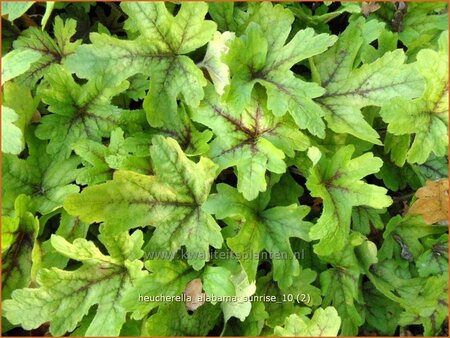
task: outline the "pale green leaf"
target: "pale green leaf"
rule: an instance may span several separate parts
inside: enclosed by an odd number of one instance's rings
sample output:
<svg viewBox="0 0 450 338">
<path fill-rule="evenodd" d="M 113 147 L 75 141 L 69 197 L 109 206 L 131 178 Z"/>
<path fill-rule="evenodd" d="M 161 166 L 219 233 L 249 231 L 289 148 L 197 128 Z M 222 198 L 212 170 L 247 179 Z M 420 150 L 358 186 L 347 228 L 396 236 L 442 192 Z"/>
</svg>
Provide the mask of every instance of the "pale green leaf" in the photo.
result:
<svg viewBox="0 0 450 338">
<path fill-rule="evenodd" d="M 21 2 L 15 1 L 5 1 L 1 3 L 1 9 L 2 15 L 7 15 L 8 19 L 8 20 L 12 21 L 18 18 L 24 14 L 35 2 L 36 1 L 25 1 Z"/>
<path fill-rule="evenodd" d="M 436 42 L 443 31 L 448 30 L 448 4 L 445 2 L 437 2 L 417 3 L 411 2 L 413 3 L 408 4 L 408 8 L 402 24 L 403 26 L 403 30 L 399 32 L 399 38 L 408 48 L 408 54 L 415 54 L 423 48 L 431 48 Z"/>
<path fill-rule="evenodd" d="M 152 126 L 159 127 L 163 125 L 162 118 L 167 115 L 176 116 L 176 99 L 181 96 L 188 105 L 197 106 L 203 97 L 203 88 L 207 83 L 201 71 L 186 54 L 193 51 L 206 44 L 213 36 L 216 26 L 212 21 L 204 20 L 207 9 L 206 3 L 183 3 L 180 9 L 175 17 L 170 14 L 163 2 L 131 2 L 120 4 L 128 16 L 125 26 L 129 31 L 138 36 L 135 40 L 125 41 L 103 34 L 91 33 L 90 38 L 92 45 L 82 45 L 73 56 L 64 64 L 81 78 L 90 78 L 108 71 L 112 75 L 111 82 L 118 83 L 129 77 L 139 73 L 151 76 L 149 92 L 144 102 L 144 107 L 147 112 L 148 119 Z M 117 72 L 118 67 L 122 70 Z"/>
<path fill-rule="evenodd" d="M 180 105 L 178 108 L 178 113 L 176 118 L 169 115 L 161 117 L 162 121 L 164 122 L 164 126 L 155 129 L 159 134 L 176 139 L 187 156 L 203 155 L 208 151 L 209 147 L 208 143 L 214 134 L 209 130 L 199 131 L 190 118 L 185 105 Z"/>
<path fill-rule="evenodd" d="M 341 324 L 341 320 L 335 308 L 331 307 L 324 308 L 326 309 L 319 308 L 315 311 L 311 319 L 303 318 L 295 314 L 287 317 L 285 322 L 284 327 L 276 326 L 274 333 L 278 336 L 309 336 L 313 337 L 326 336 L 337 336 Z"/>
<path fill-rule="evenodd" d="M 12 108 L 1 106 L 2 114 L 1 113 L 2 120 L 2 153 L 19 154 L 23 150 L 24 146 L 22 131 L 17 127 L 15 123 L 20 118 Z"/>
<path fill-rule="evenodd" d="M 325 112 L 325 118 L 329 126 L 334 132 L 351 134 L 361 139 L 377 144 L 381 144 L 378 134 L 364 118 L 360 109 L 367 106 L 385 106 L 390 99 L 395 97 L 412 98 L 420 96 L 423 90 L 422 78 L 413 65 L 405 63 L 406 57 L 403 51 L 399 49 L 386 53 L 371 64 L 354 65 L 359 51 L 366 42 L 363 37 L 363 32 L 365 24 L 363 19 L 352 22 L 340 36 L 338 42 L 327 51 L 314 58 L 315 71 L 313 75 L 316 81 L 327 90 L 317 101 L 323 108 Z"/>
<path fill-rule="evenodd" d="M 218 2 L 208 2 L 209 11 L 208 12 L 217 24 L 219 30 L 224 31 L 238 31 L 239 27 L 236 21 L 236 13 L 238 10 L 233 2 L 220 3 Z"/>
<path fill-rule="evenodd" d="M 209 266 L 206 267 L 202 276 L 203 286 L 204 291 L 207 295 L 216 296 L 233 296 L 236 294 L 235 287 L 232 281 L 232 275 L 231 271 L 224 267 L 219 266 L 215 267 Z"/>
<path fill-rule="evenodd" d="M 86 332 L 86 336 L 113 336 L 118 335 L 122 326 L 126 319 L 126 312 L 120 303 L 125 290 L 131 288 L 134 280 L 146 274 L 142 270 L 143 264 L 138 260 L 142 255 L 140 248 L 143 243 L 142 232 L 138 231 L 131 236 L 125 233 L 112 237 L 103 233 L 99 237 L 108 250 L 111 256 L 103 255 L 93 242 L 82 239 L 77 239 L 71 244 L 61 237 L 52 235 L 52 244 L 57 251 L 66 256 L 83 263 L 81 267 L 73 271 L 66 271 L 55 268 L 40 270 L 37 278 L 38 288 L 32 288 L 20 289 L 13 292 L 12 299 L 3 302 L 3 313 L 10 322 L 21 325 L 25 329 L 29 330 L 34 329 L 46 322 L 50 322 L 50 334 L 58 336 L 74 330 L 78 323 L 88 312 L 93 305 L 97 305 L 97 311 Z"/>
<path fill-rule="evenodd" d="M 5 83 L 3 87 L 3 105 L 12 109 L 17 113 L 19 117 L 15 124 L 18 128 L 19 127 L 24 133 L 27 128 L 34 118 L 38 116 L 37 107 L 39 103 L 39 97 L 33 97 L 30 88 L 19 84 L 13 81 Z"/>
<path fill-rule="evenodd" d="M 407 154 L 407 160 L 411 163 L 424 163 L 432 153 L 439 157 L 447 154 L 448 144 L 448 44 L 448 32 L 441 34 L 439 51 L 435 51 L 428 49 L 421 50 L 417 55 L 417 67 L 418 71 L 425 79 L 425 92 L 421 97 L 411 101 L 401 98 L 397 98 L 390 101 L 380 112 L 383 119 L 388 125 L 388 131 L 396 135 L 414 134 L 414 139 L 410 148 Z"/>
<path fill-rule="evenodd" d="M 291 157 L 295 154 L 295 150 L 305 150 L 309 144 L 309 138 L 300 131 L 289 117 L 276 117 L 268 111 L 262 98 L 256 95 L 244 110 L 238 111 L 221 101 L 211 86 L 206 88 L 206 97 L 199 108 L 194 110 L 191 115 L 193 119 L 211 128 L 217 137 L 210 144 L 209 157 L 218 164 L 220 170 L 236 165 L 238 180 L 238 189 L 248 201 L 255 199 L 259 192 L 265 191 L 267 187 L 265 175 L 267 170 L 276 173 L 282 173 L 286 170 L 285 159 L 285 154 Z"/>
<path fill-rule="evenodd" d="M 55 234 L 72 243 L 76 238 L 86 238 L 87 233 L 89 228 L 89 224 L 80 221 L 79 218 L 73 217 L 63 210 L 60 217 L 60 222 Z M 69 260 L 70 259 L 57 251 L 51 244 L 51 240 L 48 240 L 41 243 L 39 250 L 40 260 L 39 268 L 43 268 L 56 267 L 61 269 L 65 268 Z"/>
<path fill-rule="evenodd" d="M 123 305 L 128 311 L 132 311 L 132 317 L 135 319 L 141 319 L 149 313 L 153 309 L 167 302 L 156 297 L 161 296 L 167 297 L 172 296 L 180 296 L 185 289 L 187 284 L 192 280 L 198 277 L 200 273 L 194 270 L 185 262 L 181 260 L 176 260 L 172 261 L 159 259 L 160 260 L 150 260 L 146 262 L 146 268 L 152 273 L 136 281 L 132 289 L 130 289 L 123 295 Z"/>
<path fill-rule="evenodd" d="M 32 135 L 33 129 L 26 135 L 29 155 L 26 159 L 11 155 L 3 155 L 2 171 L 3 181 L 2 192 L 3 196 L 2 207 L 4 213 L 12 209 L 15 198 L 20 194 L 25 194 L 33 196 L 31 209 L 45 215 L 62 206 L 64 199 L 69 195 L 79 191 L 79 187 L 73 184 L 78 173 L 77 167 L 80 163 L 78 158 L 73 157 L 63 160 L 56 160 L 49 156 L 46 151 L 46 143 L 38 140 Z"/>
<path fill-rule="evenodd" d="M 39 51 L 28 49 L 16 49 L 5 55 L 2 59 L 2 85 L 6 82 L 28 71 L 33 63 L 41 58 L 41 54 Z"/>
<path fill-rule="evenodd" d="M 254 281 L 259 260 L 259 253 L 265 248 L 273 257 L 274 280 L 278 281 L 281 287 L 287 287 L 291 285 L 294 277 L 299 275 L 300 271 L 299 263 L 295 257 L 289 241 L 289 237 L 297 237 L 307 240 L 310 223 L 301 220 L 308 214 L 309 208 L 300 206 L 294 204 L 286 207 L 276 207 L 264 210 L 267 204 L 258 207 L 259 200 L 249 202 L 233 188 L 225 184 L 219 184 L 217 188 L 218 193 L 211 196 L 203 208 L 209 212 L 214 213 L 217 219 L 231 218 L 240 220 L 240 227 L 234 230 L 237 235 L 227 240 L 229 247 L 239 255 L 241 263 L 249 277 L 249 281 Z"/>
<path fill-rule="evenodd" d="M 245 320 L 251 311 L 252 303 L 246 299 L 254 294 L 256 290 L 255 282 L 249 282 L 246 272 L 242 268 L 239 271 L 231 275 L 231 280 L 234 285 L 235 293 L 237 300 L 236 302 L 222 302 L 221 306 L 224 316 L 225 323 L 232 317 L 238 318 L 241 322 Z"/>
<path fill-rule="evenodd" d="M 357 233 L 355 233 L 357 239 L 352 243 L 351 239 L 345 243 L 345 248 L 326 258 L 327 262 L 331 264 L 332 268 L 326 270 L 320 274 L 320 284 L 323 297 L 322 306 L 333 306 L 337 311 L 342 321 L 340 334 L 346 336 L 354 336 L 358 334 L 358 329 L 364 322 L 364 314 L 362 310 L 363 301 L 360 283 L 362 272 L 366 270 L 369 264 L 372 264 L 376 259 L 376 248 L 374 244 L 365 240 Z"/>
<path fill-rule="evenodd" d="M 198 66 L 207 70 L 217 93 L 221 96 L 224 92 L 224 88 L 230 83 L 230 72 L 227 64 L 222 61 L 222 56 L 226 54 L 229 49 L 228 44 L 235 38 L 235 34 L 232 32 L 223 32 L 225 33 L 216 32 L 212 40 L 208 44 L 207 50 L 204 58 L 202 62 L 198 64 Z"/>
<path fill-rule="evenodd" d="M 336 42 L 336 37 L 325 34 L 315 34 L 314 30 L 310 28 L 297 32 L 293 38 L 285 45 L 294 17 L 290 11 L 285 9 L 280 5 L 274 6 L 267 2 L 260 5 L 252 17 L 252 22 L 248 25 L 244 35 L 235 39 L 230 46 L 230 50 L 225 58 L 230 67 L 231 73 L 231 82 L 227 94 L 227 101 L 238 111 L 242 111 L 251 100 L 252 89 L 258 82 L 267 89 L 267 106 L 277 117 L 289 112 L 300 128 L 309 130 L 312 134 L 324 137 L 323 111 L 312 99 L 324 94 L 323 89 L 312 83 L 306 82 L 294 75 L 290 68 L 301 61 L 323 52 Z"/>
<path fill-rule="evenodd" d="M 100 142 L 103 137 L 109 136 L 112 130 L 118 126 L 122 119 L 123 110 L 109 103 L 112 97 L 125 90 L 129 86 L 126 81 L 115 87 L 109 87 L 108 79 L 104 77 L 97 77 L 82 86 L 78 85 L 69 73 L 60 66 L 55 66 L 45 74 L 46 85 L 40 87 L 40 94 L 44 103 L 49 105 L 48 110 L 53 113 L 44 116 L 36 130 L 36 136 L 43 140 L 50 139 L 47 151 L 59 158 L 68 158 L 72 151 L 72 145 L 80 139 L 87 139 Z"/>
<path fill-rule="evenodd" d="M 316 165 L 312 167 L 311 173 L 307 180 L 306 185 L 311 192 L 312 196 L 322 198 L 324 207 L 321 216 L 316 224 L 311 228 L 310 235 L 311 239 L 316 239 L 320 240 L 314 249 L 317 254 L 325 256 L 342 249 L 345 245 L 345 240 L 349 234 L 352 211 L 352 206 L 366 206 L 379 209 L 389 206 L 392 202 L 391 198 L 386 195 L 387 189 L 362 182 L 362 178 L 379 170 L 382 164 L 381 159 L 373 157 L 372 153 L 367 153 L 356 158 L 351 158 L 355 148 L 350 145 L 341 148 L 330 158 L 323 156 Z"/>
<path fill-rule="evenodd" d="M 112 131 L 108 147 L 101 143 L 85 139 L 74 143 L 72 147 L 76 154 L 82 158 L 84 167 L 80 169 L 77 178 L 77 183 L 87 185 L 102 183 L 112 178 L 114 170 L 130 170 L 142 174 L 151 172 L 151 164 L 149 160 L 149 150 L 147 156 L 139 156 L 136 150 L 132 151 L 129 145 L 132 141 L 130 138 L 125 139 L 123 130 L 117 128 Z M 149 147 L 150 140 L 147 140 L 147 147 Z"/>
<path fill-rule="evenodd" d="M 190 257 L 189 261 L 198 271 L 208 259 L 209 245 L 219 249 L 223 241 L 219 227 L 212 216 L 202 210 L 201 206 L 207 199 L 212 182 L 215 177 L 216 165 L 206 158 L 202 158 L 198 164 L 188 160 L 175 140 L 155 135 L 151 149 L 151 155 L 155 176 L 148 176 L 128 171 L 119 171 L 114 174 L 114 179 L 104 184 L 89 187 L 80 194 L 71 196 L 65 200 L 65 208 L 70 214 L 80 216 L 81 220 L 91 223 L 104 221 L 108 229 L 114 233 L 140 226 L 150 225 L 157 228 L 150 242 L 156 250 L 165 248 L 176 251 L 185 244 Z"/>
<path fill-rule="evenodd" d="M 42 30 L 44 30 L 51 15 L 53 11 L 55 4 L 55 2 L 53 1 L 47 1 L 46 3 L 46 7 L 44 15 L 41 21 Z"/>
<path fill-rule="evenodd" d="M 72 19 L 64 21 L 59 17 L 56 17 L 53 29 L 55 38 L 53 40 L 48 33 L 35 27 L 31 27 L 24 31 L 18 39 L 13 42 L 14 53 L 18 53 L 31 55 L 31 52 L 40 53 L 40 58 L 33 62 L 21 76 L 16 80 L 27 85 L 34 86 L 42 77 L 45 73 L 55 65 L 65 61 L 66 57 L 74 52 L 77 47 L 81 44 L 81 40 L 72 41 L 72 38 L 76 31 L 76 21 Z M 25 62 L 20 60 L 20 63 Z"/>
<path fill-rule="evenodd" d="M 39 223 L 37 219 L 28 209 L 30 202 L 30 197 L 23 195 L 19 195 L 15 202 L 15 213 L 13 217 L 2 216 L 2 299 L 9 299 L 12 291 L 28 286 L 31 280 L 32 258 L 32 252 L 39 228 Z"/>
</svg>

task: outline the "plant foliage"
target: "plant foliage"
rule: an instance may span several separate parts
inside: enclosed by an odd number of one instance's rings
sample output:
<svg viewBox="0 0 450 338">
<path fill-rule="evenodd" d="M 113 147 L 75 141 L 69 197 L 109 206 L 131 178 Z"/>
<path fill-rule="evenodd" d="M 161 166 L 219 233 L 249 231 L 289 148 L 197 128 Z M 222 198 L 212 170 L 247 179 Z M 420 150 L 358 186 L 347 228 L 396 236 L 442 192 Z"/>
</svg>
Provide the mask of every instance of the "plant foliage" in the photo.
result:
<svg viewBox="0 0 450 338">
<path fill-rule="evenodd" d="M 145 336 L 263 336 L 448 335 L 448 16 L 446 3 L 262 2 L 2 2 L 2 335 Z"/>
</svg>

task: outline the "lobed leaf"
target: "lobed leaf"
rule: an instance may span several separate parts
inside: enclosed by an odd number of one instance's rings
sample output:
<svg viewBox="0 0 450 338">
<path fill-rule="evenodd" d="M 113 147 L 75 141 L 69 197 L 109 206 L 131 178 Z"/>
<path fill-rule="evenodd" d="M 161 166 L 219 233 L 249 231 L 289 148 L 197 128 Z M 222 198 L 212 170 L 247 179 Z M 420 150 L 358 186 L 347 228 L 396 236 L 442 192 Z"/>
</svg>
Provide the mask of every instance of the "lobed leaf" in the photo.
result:
<svg viewBox="0 0 450 338">
<path fill-rule="evenodd" d="M 107 229 L 113 233 L 117 233 L 140 226 L 150 225 L 157 228 L 151 240 L 152 245 L 158 250 L 167 248 L 171 251 L 177 250 L 184 244 L 189 254 L 189 263 L 197 270 L 201 268 L 208 259 L 209 245 L 219 249 L 223 240 L 220 234 L 220 228 L 211 215 L 203 211 L 201 207 L 206 200 L 216 171 L 216 165 L 206 158 L 202 158 L 199 163 L 191 162 L 184 154 L 175 140 L 156 135 L 153 139 L 151 154 L 155 176 L 148 176 L 128 171 L 119 171 L 115 173 L 113 180 L 103 184 L 86 188 L 81 194 L 71 196 L 66 199 L 64 207 L 70 214 L 79 216 L 83 220 L 90 223 L 95 222 L 104 222 Z"/>
<path fill-rule="evenodd" d="M 186 54 L 193 51 L 206 44 L 214 34 L 216 26 L 212 21 L 204 20 L 207 9 L 206 3 L 183 3 L 177 15 L 170 14 L 163 2 L 134 2 L 121 4 L 128 17 L 125 28 L 129 31 L 134 33 L 138 32 L 136 40 L 124 41 L 104 34 L 92 33 L 90 37 L 92 45 L 84 45 L 77 49 L 76 53 L 68 59 L 65 65 L 80 77 L 89 79 L 106 72 L 111 75 L 110 81 L 117 84 L 136 74 L 143 74 L 151 76 L 149 92 L 145 99 L 144 106 L 150 124 L 155 127 L 162 127 L 165 114 L 176 118 L 176 100 L 181 94 L 186 103 L 193 106 L 197 106 L 203 97 L 203 88 L 207 83 L 201 71 Z M 123 71 L 117 72 L 118 67 Z"/>
<path fill-rule="evenodd" d="M 313 239 L 318 239 L 319 243 L 315 247 L 315 252 L 320 255 L 329 255 L 344 248 L 350 229 L 352 206 L 366 206 L 378 209 L 388 207 L 392 202 L 391 198 L 386 195 L 387 189 L 362 182 L 361 178 L 378 171 L 382 164 L 381 160 L 374 157 L 371 153 L 367 153 L 351 160 L 354 150 L 354 146 L 346 146 L 341 148 L 330 158 L 322 156 L 318 163 L 314 165 L 307 180 L 306 185 L 311 192 L 312 196 L 321 198 L 324 204 L 322 215 L 311 229 L 309 236 Z"/>
<path fill-rule="evenodd" d="M 27 288 L 14 291 L 11 299 L 3 302 L 3 313 L 12 324 L 21 324 L 26 330 L 34 329 L 46 322 L 50 322 L 50 332 L 54 335 L 62 335 L 69 331 L 73 331 L 78 323 L 88 312 L 92 305 L 97 305 L 97 312 L 87 330 L 85 335 L 118 335 L 126 319 L 126 312 L 120 304 L 123 291 L 130 287 L 134 279 L 141 277 L 146 274 L 141 271 L 143 264 L 138 259 L 143 255 L 139 247 L 143 244 L 142 233 L 138 231 L 130 236 L 124 233 L 112 238 L 103 233 L 100 237 L 101 241 L 108 249 L 110 256 L 103 255 L 93 243 L 84 239 L 77 239 L 71 244 L 61 237 L 52 235 L 52 245 L 58 252 L 83 263 L 79 269 L 72 271 L 67 271 L 54 268 L 41 270 L 37 278 L 38 288 Z"/>
<path fill-rule="evenodd" d="M 209 157 L 219 165 L 219 171 L 236 165 L 238 181 L 238 189 L 248 201 L 255 199 L 259 192 L 265 191 L 267 187 L 265 175 L 267 170 L 279 174 L 284 173 L 286 167 L 284 159 L 286 154 L 291 157 L 295 154 L 295 150 L 305 150 L 309 144 L 309 139 L 295 127 L 294 123 L 287 117 L 276 117 L 267 110 L 265 103 L 260 96 L 255 96 L 244 110 L 236 110 L 220 100 L 210 85 L 206 90 L 206 98 L 199 108 L 193 111 L 191 115 L 193 119 L 211 128 L 217 137 L 210 143 Z"/>
</svg>

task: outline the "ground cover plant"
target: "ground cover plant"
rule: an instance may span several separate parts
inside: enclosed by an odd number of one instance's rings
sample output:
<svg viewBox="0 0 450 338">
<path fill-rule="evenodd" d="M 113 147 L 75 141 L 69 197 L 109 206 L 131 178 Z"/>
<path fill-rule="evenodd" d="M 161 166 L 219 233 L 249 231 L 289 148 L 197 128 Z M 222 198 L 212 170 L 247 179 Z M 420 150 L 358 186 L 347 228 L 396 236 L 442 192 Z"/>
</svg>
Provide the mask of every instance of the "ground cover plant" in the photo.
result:
<svg viewBox="0 0 450 338">
<path fill-rule="evenodd" d="M 448 335 L 448 3 L 242 2 L 238 3 L 166 2 L 2 2 L 2 335 L 141 336 L 219 336 Z"/>
</svg>

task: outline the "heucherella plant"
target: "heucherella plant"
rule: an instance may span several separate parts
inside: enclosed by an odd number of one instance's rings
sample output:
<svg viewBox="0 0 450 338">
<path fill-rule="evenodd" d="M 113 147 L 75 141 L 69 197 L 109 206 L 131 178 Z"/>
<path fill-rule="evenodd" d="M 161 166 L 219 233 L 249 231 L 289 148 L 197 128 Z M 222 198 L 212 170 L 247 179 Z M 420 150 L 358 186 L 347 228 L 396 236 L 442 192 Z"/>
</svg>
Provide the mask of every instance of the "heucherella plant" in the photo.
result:
<svg viewBox="0 0 450 338">
<path fill-rule="evenodd" d="M 6 336 L 360 336 L 448 335 L 448 7 L 446 3 L 362 2 L 135 2 L 3 2 L 2 14 L 2 334 Z"/>
</svg>

